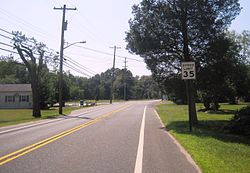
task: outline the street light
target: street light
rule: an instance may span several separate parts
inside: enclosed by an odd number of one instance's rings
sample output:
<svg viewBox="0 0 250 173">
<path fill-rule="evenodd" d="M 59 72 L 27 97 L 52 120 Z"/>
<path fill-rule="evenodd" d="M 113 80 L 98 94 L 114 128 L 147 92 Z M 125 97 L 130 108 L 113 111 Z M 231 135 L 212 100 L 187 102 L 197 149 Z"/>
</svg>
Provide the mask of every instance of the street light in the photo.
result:
<svg viewBox="0 0 250 173">
<path fill-rule="evenodd" d="M 69 44 L 65 47 L 62 49 L 65 49 L 69 47 L 78 43 L 79 43 L 83 44 L 87 42 L 85 41 L 79 41 L 81 42 L 76 42 Z"/>
<path fill-rule="evenodd" d="M 63 83 L 62 85 L 63 75 L 63 50 L 69 47 L 78 43 L 86 43 L 86 41 L 75 42 L 70 44 L 65 47 L 63 47 L 64 43 L 64 41 L 62 41 L 60 53 L 60 70 L 59 74 L 60 72 L 59 79 L 59 114 L 62 114 L 63 112 L 62 108 L 63 106 L 62 93 L 63 95 L 62 91 L 63 85 L 62 87 Z"/>
</svg>

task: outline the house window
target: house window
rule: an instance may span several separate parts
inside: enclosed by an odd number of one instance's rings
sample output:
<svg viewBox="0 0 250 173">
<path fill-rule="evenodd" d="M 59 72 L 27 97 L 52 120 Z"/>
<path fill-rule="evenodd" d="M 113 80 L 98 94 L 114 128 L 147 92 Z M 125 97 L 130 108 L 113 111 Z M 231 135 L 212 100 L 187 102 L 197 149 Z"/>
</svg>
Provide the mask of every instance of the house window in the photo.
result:
<svg viewBox="0 0 250 173">
<path fill-rule="evenodd" d="M 15 102 L 15 96 L 5 96 L 5 102 Z"/>
<path fill-rule="evenodd" d="M 29 102 L 29 96 L 27 95 L 23 95 L 19 96 L 19 102 Z"/>
</svg>

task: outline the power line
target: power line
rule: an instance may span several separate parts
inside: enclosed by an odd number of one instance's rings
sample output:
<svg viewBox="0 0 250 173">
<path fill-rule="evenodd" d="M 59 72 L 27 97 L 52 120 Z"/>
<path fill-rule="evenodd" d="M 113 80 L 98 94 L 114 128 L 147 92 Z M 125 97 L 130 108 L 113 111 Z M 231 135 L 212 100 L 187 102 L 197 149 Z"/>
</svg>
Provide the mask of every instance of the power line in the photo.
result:
<svg viewBox="0 0 250 173">
<path fill-rule="evenodd" d="M 13 51 L 2 48 L 0 48 L 0 50 L 1 50 L 12 53 L 17 54 L 19 53 Z"/>
<path fill-rule="evenodd" d="M 15 24 L 16 26 L 21 27 L 25 27 L 27 31 L 28 30 L 31 31 L 31 32 L 39 35 L 43 37 L 50 38 L 50 39 L 54 37 L 54 36 L 47 31 L 44 30 L 23 19 L 15 15 L 10 13 L 10 12 L 5 10 L 1 8 L 0 7 L 0 12 L 6 16 L 8 16 L 6 17 L 12 20 L 8 20 L 11 22 Z M 50 36 L 47 35 L 49 34 Z"/>
<path fill-rule="evenodd" d="M 1 34 L 0 35 L 1 36 L 8 39 L 12 40 L 13 39 L 9 37 Z"/>
<path fill-rule="evenodd" d="M 82 48 L 90 51 L 98 53 L 107 55 L 112 56 L 113 56 L 113 54 L 102 51 L 89 48 L 77 45 L 73 45 L 76 47 Z"/>
<path fill-rule="evenodd" d="M 113 54 L 98 50 L 90 48 L 84 47 L 85 46 L 73 45 L 76 47 L 82 48 L 90 51 L 98 53 L 107 55 L 112 56 L 113 56 Z M 141 60 L 139 60 L 131 58 L 126 57 L 128 59 L 140 62 L 144 62 Z M 122 58 L 126 58 L 125 57 L 125 56 L 116 55 L 116 57 Z"/>
<path fill-rule="evenodd" d="M 97 74 L 97 72 L 96 72 L 91 69 L 86 67 L 81 64 L 79 64 L 79 63 L 75 61 L 71 58 L 69 56 L 65 56 L 65 55 L 63 56 L 67 58 L 66 61 L 68 61 L 78 67 L 81 68 L 89 73 L 93 75 Z"/>
<path fill-rule="evenodd" d="M 75 63 L 68 59 L 67 59 L 63 62 L 67 62 L 68 60 L 68 65 L 70 63 L 75 66 L 82 69 L 83 70 L 91 74 L 91 75 L 95 75 L 95 74 L 87 70 L 83 67 L 82 67 L 79 65 Z"/>
<path fill-rule="evenodd" d="M 68 56 L 65 56 L 68 58 L 72 61 L 80 65 L 86 69 L 91 70 L 89 71 L 93 71 L 91 72 L 97 74 L 97 72 L 96 72 L 91 69 L 87 67 L 82 65 L 83 64 L 79 64 L 79 62 L 77 62 Z"/>
<path fill-rule="evenodd" d="M 109 56 L 113 56 L 113 54 L 106 52 L 90 48 L 89 48 L 82 46 L 77 45 L 73 45 L 73 46 L 81 48 L 97 53 L 104 54 Z M 11 35 L 15 35 L 14 34 L 4 29 L 0 28 L 0 30 Z M 144 62 L 144 61 L 132 58 L 126 57 L 127 59 L 132 60 L 139 62 Z M 13 39 L 9 37 L 4 35 L 0 34 L 0 36 L 4 37 L 11 40 Z M 116 57 L 121 58 L 125 58 L 125 56 L 117 55 L 116 55 Z M 29 42 L 34 43 L 30 40 L 27 41 Z"/>
<path fill-rule="evenodd" d="M 14 35 L 12 33 L 1 28 L 0 29 L 0 30 L 11 35 Z"/>
<path fill-rule="evenodd" d="M 66 62 L 65 61 L 64 65 L 72 70 L 73 70 L 79 73 L 84 75 L 85 76 L 91 77 L 91 76 L 83 72 L 79 69 L 78 69 L 75 67 L 74 67 Z"/>
<path fill-rule="evenodd" d="M 14 46 L 1 42 L 0 43 L 0 44 L 13 48 Z"/>
</svg>

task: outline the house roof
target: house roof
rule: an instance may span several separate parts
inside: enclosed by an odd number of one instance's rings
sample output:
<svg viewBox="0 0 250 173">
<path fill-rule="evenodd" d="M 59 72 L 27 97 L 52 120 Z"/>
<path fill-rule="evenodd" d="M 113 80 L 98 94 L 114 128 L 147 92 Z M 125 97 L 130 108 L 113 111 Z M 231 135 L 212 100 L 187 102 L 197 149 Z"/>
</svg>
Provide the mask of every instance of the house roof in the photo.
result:
<svg viewBox="0 0 250 173">
<path fill-rule="evenodd" d="M 0 84 L 0 92 L 18 92 L 22 91 L 23 92 L 27 92 L 32 91 L 31 86 L 31 84 Z"/>
</svg>

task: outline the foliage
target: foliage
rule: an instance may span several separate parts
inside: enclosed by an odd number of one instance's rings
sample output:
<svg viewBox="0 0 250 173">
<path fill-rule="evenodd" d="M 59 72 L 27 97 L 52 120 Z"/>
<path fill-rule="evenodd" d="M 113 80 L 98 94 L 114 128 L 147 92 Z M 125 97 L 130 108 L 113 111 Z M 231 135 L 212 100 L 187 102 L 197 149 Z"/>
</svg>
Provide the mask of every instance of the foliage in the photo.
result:
<svg viewBox="0 0 250 173">
<path fill-rule="evenodd" d="M 75 76 L 68 72 L 63 73 L 63 101 L 76 100 L 108 100 L 110 97 L 111 74 L 111 69 L 108 70 L 100 74 L 98 74 L 90 78 Z M 161 94 L 157 85 L 154 81 L 151 76 L 133 77 L 133 74 L 129 70 L 119 69 L 115 69 L 114 91 L 115 99 L 119 100 L 124 98 L 124 78 L 126 81 L 126 100 L 131 99 L 150 99 L 161 98 Z M 41 108 L 45 108 L 48 106 L 52 106 L 58 102 L 58 76 L 56 71 L 51 71 L 46 67 L 39 73 L 40 87 L 40 104 Z M 7 81 L 9 83 L 5 78 L 5 76 L 11 75 L 13 79 L 10 83 L 23 83 L 22 81 L 30 83 L 29 73 L 27 72 L 24 64 L 2 58 L 2 61 L 0 61 L 0 76 L 4 79 L 0 83 L 3 83 L 3 81 Z M 21 70 L 17 70 L 19 67 L 25 71 L 25 76 L 18 74 Z M 11 70 L 3 70 L 11 66 L 12 66 Z"/>
<path fill-rule="evenodd" d="M 10 56 L 5 57 L 3 56 L 0 61 L 0 83 L 3 84 L 19 84 L 30 83 L 30 77 L 24 65 L 14 60 L 14 58 Z"/>
<path fill-rule="evenodd" d="M 238 111 L 237 111 L 235 115 L 232 119 L 229 125 L 224 128 L 230 132 L 230 133 L 242 135 L 248 136 L 250 139 L 250 106 L 246 106 L 248 107 L 244 107 Z"/>
<path fill-rule="evenodd" d="M 198 67 L 199 67 L 204 60 L 204 55 L 211 41 L 213 41 L 225 31 L 231 22 L 240 12 L 240 6 L 237 0 L 220 1 L 214 0 L 210 1 L 190 0 L 170 0 L 166 1 L 158 0 L 144 0 L 138 5 L 133 5 L 133 12 L 134 18 L 129 21 L 130 29 L 126 34 L 127 48 L 130 51 L 143 57 L 148 67 L 152 72 L 155 79 L 159 82 L 164 81 L 164 79 L 180 74 L 181 67 L 181 62 L 186 61 L 195 61 Z M 195 93 L 193 80 L 186 83 L 187 92 L 189 96 L 190 114 L 192 123 L 196 124 L 198 122 L 194 104 Z"/>
<path fill-rule="evenodd" d="M 240 46 L 235 42 L 231 39 L 223 35 L 211 43 L 206 52 L 205 56 L 204 61 L 200 69 L 198 74 L 197 87 L 199 91 L 200 100 L 203 102 L 207 110 L 211 109 L 218 110 L 219 106 L 218 103 L 223 101 L 227 101 L 231 103 L 236 103 L 236 98 L 242 98 L 249 95 L 249 91 L 250 77 L 248 74 L 248 69 L 246 64 L 244 60 L 240 55 Z"/>
<path fill-rule="evenodd" d="M 194 60 L 199 64 L 203 57 L 202 56 L 208 47 L 208 44 L 224 31 L 235 17 L 236 17 L 240 10 L 238 0 L 220 1 L 178 0 L 163 1 L 159 0 L 144 0 L 138 5 L 133 5 L 133 12 L 134 18 L 129 21 L 130 29 L 127 33 L 126 40 L 128 43 L 127 48 L 132 52 L 144 57 L 148 67 L 156 77 L 163 78 L 180 72 L 180 62 L 184 60 L 190 60 L 190 58 Z"/>
<path fill-rule="evenodd" d="M 235 31 L 227 32 L 227 36 L 232 39 L 239 45 L 240 45 L 241 49 L 240 54 L 242 57 L 242 58 L 246 60 L 250 58 L 250 31 L 245 30 L 240 34 L 236 33 Z"/>
<path fill-rule="evenodd" d="M 140 77 L 137 77 L 137 80 L 134 81 L 136 82 L 135 84 L 134 91 L 135 95 L 134 93 L 135 98 L 139 99 L 141 98 L 145 99 L 149 99 L 160 98 L 160 94 L 161 94 L 159 90 L 158 86 L 154 80 L 153 80 L 152 76 L 144 76 Z"/>
</svg>

